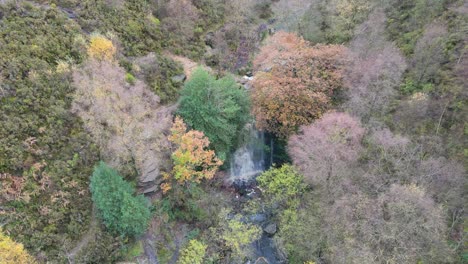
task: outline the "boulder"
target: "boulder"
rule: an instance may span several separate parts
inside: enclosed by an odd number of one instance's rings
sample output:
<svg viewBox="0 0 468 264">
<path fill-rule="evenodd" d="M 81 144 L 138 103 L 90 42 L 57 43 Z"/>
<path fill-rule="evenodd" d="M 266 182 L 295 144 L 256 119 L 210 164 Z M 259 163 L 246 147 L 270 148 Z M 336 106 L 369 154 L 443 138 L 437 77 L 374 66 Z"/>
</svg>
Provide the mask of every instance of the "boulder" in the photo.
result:
<svg viewBox="0 0 468 264">
<path fill-rule="evenodd" d="M 265 221 L 266 221 L 267 218 L 265 214 L 253 214 L 248 217 L 250 221 L 250 222 L 257 223 L 261 223 Z"/>
<path fill-rule="evenodd" d="M 180 74 L 180 75 L 173 76 L 171 79 L 173 82 L 178 83 L 183 83 L 187 78 L 188 77 L 184 74 Z"/>
<path fill-rule="evenodd" d="M 269 224 L 264 228 L 264 232 L 271 236 L 274 235 L 277 231 L 277 225 L 275 223 L 271 223 Z"/>
</svg>

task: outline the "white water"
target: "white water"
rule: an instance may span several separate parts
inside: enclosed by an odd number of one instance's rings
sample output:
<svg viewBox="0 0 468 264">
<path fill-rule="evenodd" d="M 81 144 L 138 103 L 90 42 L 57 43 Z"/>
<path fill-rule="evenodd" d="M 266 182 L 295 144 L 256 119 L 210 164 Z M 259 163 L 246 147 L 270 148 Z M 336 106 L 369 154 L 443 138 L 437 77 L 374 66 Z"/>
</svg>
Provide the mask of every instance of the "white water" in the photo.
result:
<svg viewBox="0 0 468 264">
<path fill-rule="evenodd" d="M 264 143 L 265 139 L 263 132 L 257 130 L 253 124 L 249 124 L 245 127 L 248 131 L 246 140 L 243 140 L 244 144 L 236 150 L 231 159 L 230 175 L 230 179 L 232 182 L 237 181 L 249 181 L 253 179 L 258 175 L 262 173 L 265 169 L 265 147 Z"/>
</svg>

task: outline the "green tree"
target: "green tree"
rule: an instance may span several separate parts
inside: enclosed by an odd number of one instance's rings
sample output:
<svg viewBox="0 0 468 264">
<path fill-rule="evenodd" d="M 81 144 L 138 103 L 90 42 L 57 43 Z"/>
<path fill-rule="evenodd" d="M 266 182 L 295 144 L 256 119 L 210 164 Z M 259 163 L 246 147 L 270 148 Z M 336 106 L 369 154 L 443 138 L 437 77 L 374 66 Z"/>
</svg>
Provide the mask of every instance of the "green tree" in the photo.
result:
<svg viewBox="0 0 468 264">
<path fill-rule="evenodd" d="M 246 257 L 252 254 L 250 246 L 248 245 L 261 238 L 262 231 L 260 227 L 254 224 L 245 222 L 240 214 L 233 215 L 229 209 L 223 208 L 218 215 L 218 224 L 210 229 L 208 240 L 216 243 L 212 244 L 217 252 L 222 252 L 225 257 L 231 261 L 225 263 L 240 263 Z"/>
<path fill-rule="evenodd" d="M 265 172 L 257 178 L 260 188 L 262 188 L 264 194 L 271 198 L 271 201 L 276 202 L 285 202 L 298 196 L 304 191 L 305 185 L 303 181 L 303 176 L 299 174 L 293 166 L 288 164 L 286 164 L 279 168 L 273 168 Z"/>
<path fill-rule="evenodd" d="M 202 264 L 206 253 L 207 245 L 195 239 L 192 240 L 191 239 L 185 249 L 182 250 L 182 254 L 177 263 L 180 264 Z"/>
<path fill-rule="evenodd" d="M 95 168 L 91 181 L 91 188 L 92 198 L 99 212 L 106 227 L 111 231 L 119 234 L 123 236 L 130 236 L 142 234 L 145 230 L 150 217 L 150 212 L 146 200 L 142 195 L 134 196 L 132 186 L 121 177 L 118 172 L 108 166 L 104 162 L 100 162 Z"/>
<path fill-rule="evenodd" d="M 250 104 L 247 92 L 240 88 L 232 77 L 226 77 L 217 79 L 202 68 L 195 70 L 190 80 L 185 85 L 182 91 L 180 105 L 178 113 L 191 128 L 203 132 L 209 139 L 211 143 L 211 147 L 215 150 L 217 155 L 221 160 L 225 160 L 229 152 L 235 143 L 235 140 L 249 118 L 249 106 Z"/>
</svg>

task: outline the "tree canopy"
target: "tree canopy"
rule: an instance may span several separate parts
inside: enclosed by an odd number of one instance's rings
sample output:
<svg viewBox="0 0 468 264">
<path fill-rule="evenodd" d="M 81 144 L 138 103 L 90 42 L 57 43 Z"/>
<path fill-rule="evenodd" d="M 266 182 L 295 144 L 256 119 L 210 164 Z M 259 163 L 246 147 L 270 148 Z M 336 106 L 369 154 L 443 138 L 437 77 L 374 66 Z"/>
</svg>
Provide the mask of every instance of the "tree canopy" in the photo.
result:
<svg viewBox="0 0 468 264">
<path fill-rule="evenodd" d="M 142 234 L 146 229 L 151 215 L 148 207 L 148 203 L 142 195 L 135 196 L 132 186 L 121 177 L 116 170 L 111 168 L 102 161 L 95 168 L 91 180 L 90 187 L 93 201 L 106 227 L 111 231 L 122 236 L 133 236 Z"/>
<path fill-rule="evenodd" d="M 211 147 L 215 150 L 217 155 L 221 160 L 225 160 L 236 143 L 237 136 L 249 119 L 249 102 L 248 93 L 238 85 L 234 79 L 229 76 L 217 79 L 205 70 L 198 68 L 184 86 L 181 92 L 180 106 L 177 112 L 191 128 L 202 132 L 207 136 L 210 141 Z"/>
<path fill-rule="evenodd" d="M 268 39 L 267 45 L 263 46 L 254 63 L 254 68 L 258 70 L 253 82 L 252 97 L 252 112 L 260 129 L 264 129 L 281 137 L 285 138 L 297 131 L 301 125 L 305 125 L 322 116 L 327 110 L 331 108 L 342 86 L 342 69 L 345 47 L 336 45 L 321 45 L 313 46 L 293 33 L 279 32 Z"/>
</svg>

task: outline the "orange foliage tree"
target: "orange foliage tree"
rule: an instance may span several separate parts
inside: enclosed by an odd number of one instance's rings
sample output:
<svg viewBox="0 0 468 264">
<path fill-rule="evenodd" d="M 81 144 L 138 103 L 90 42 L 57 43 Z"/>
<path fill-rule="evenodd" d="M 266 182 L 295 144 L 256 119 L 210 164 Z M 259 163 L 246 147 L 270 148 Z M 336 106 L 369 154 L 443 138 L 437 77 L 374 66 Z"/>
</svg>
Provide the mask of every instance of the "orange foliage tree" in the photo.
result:
<svg viewBox="0 0 468 264">
<path fill-rule="evenodd" d="M 264 129 L 281 137 L 286 137 L 295 132 L 299 126 L 308 124 L 328 110 L 332 104 L 332 99 L 342 87 L 342 72 L 345 60 L 344 59 L 345 48 L 340 45 L 319 45 L 313 46 L 293 33 L 279 32 L 270 38 L 257 57 L 254 62 L 254 68 L 257 72 L 253 81 L 252 98 L 253 107 L 252 112 L 256 119 L 257 125 L 260 129 Z"/>
<path fill-rule="evenodd" d="M 187 131 L 187 127 L 182 118 L 177 116 L 171 129 L 171 134 L 168 140 L 176 146 L 176 150 L 171 155 L 174 166 L 171 173 L 164 174 L 165 181 L 161 186 L 164 193 L 170 190 L 172 185 L 171 178 L 175 180 L 178 184 L 182 185 L 188 182 L 194 182 L 198 183 L 203 179 L 212 179 L 222 164 L 222 161 L 217 158 L 214 151 L 207 149 L 210 143 L 208 138 L 203 134 L 205 133 L 195 130 Z"/>
</svg>

